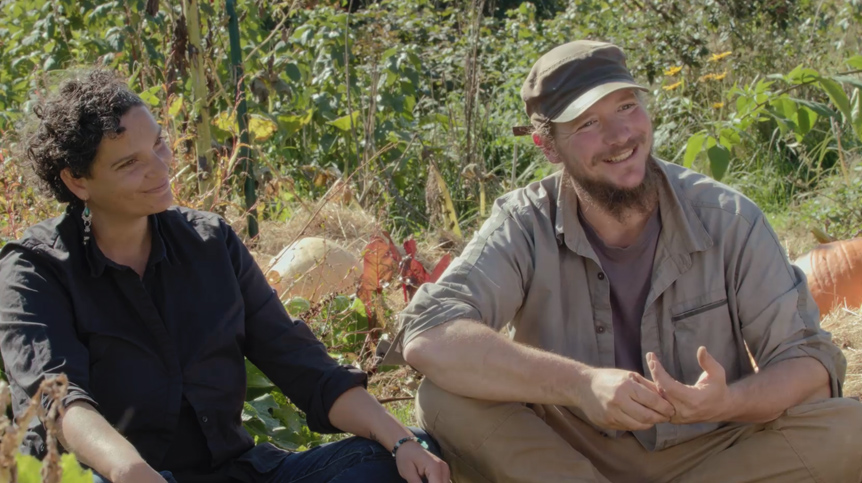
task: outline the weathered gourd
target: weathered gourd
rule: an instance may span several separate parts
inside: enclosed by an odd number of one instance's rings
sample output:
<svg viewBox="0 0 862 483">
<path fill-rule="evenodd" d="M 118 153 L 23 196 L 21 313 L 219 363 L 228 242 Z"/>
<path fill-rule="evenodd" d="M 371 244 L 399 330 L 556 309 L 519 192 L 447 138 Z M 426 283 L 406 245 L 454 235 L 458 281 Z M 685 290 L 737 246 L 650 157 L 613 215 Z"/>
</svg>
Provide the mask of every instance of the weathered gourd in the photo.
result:
<svg viewBox="0 0 862 483">
<path fill-rule="evenodd" d="M 862 305 L 862 237 L 849 240 L 845 240 L 822 244 L 796 260 L 796 264 L 805 272 L 812 295 L 820 310 L 821 318 L 839 306 L 846 306 L 856 308 Z"/>
<path fill-rule="evenodd" d="M 314 237 L 307 237 L 299 240 L 284 249 L 271 260 L 267 278 L 278 293 L 282 301 L 301 296 L 313 303 L 330 293 L 351 294 L 355 292 L 359 277 L 362 272 L 362 265 L 356 257 L 333 241 Z"/>
</svg>

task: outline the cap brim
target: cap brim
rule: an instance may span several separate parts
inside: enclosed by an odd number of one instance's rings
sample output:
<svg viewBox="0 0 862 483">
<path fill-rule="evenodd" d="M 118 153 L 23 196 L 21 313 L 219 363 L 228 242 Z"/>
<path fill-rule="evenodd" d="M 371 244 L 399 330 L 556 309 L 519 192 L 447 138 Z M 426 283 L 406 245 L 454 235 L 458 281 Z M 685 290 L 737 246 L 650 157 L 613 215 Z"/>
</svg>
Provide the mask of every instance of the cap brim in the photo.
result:
<svg viewBox="0 0 862 483">
<path fill-rule="evenodd" d="M 648 90 L 644 87 L 634 83 L 623 81 L 605 83 L 597 86 L 588 91 L 577 98 L 558 116 L 550 121 L 556 123 L 563 123 L 571 121 L 577 118 L 598 101 L 609 94 L 622 89 L 635 89 L 645 91 Z"/>
</svg>

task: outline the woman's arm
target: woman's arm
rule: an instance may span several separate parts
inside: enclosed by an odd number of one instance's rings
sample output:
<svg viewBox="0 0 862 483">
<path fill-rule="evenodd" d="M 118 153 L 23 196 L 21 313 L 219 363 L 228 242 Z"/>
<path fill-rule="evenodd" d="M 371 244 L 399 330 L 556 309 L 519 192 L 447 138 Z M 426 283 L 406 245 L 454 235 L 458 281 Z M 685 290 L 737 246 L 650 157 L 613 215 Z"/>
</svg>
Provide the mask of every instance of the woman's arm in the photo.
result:
<svg viewBox="0 0 862 483">
<path fill-rule="evenodd" d="M 376 441 L 387 449 L 392 450 L 398 441 L 406 437 L 412 437 L 413 433 L 377 402 L 375 398 L 362 388 L 356 387 L 345 392 L 335 401 L 329 413 L 329 418 L 332 424 L 341 430 Z M 396 453 L 396 462 L 401 476 L 409 482 L 419 482 L 424 476 L 429 483 L 448 483 L 450 475 L 447 464 L 427 451 L 418 443 L 410 441 L 403 444 Z"/>
<path fill-rule="evenodd" d="M 78 460 L 115 483 L 129 482 L 156 483 L 164 483 L 164 478 L 146 463 L 131 443 L 112 427 L 94 407 L 86 402 L 76 401 L 67 407 L 60 421 L 58 438 L 65 449 L 75 454 Z"/>
</svg>

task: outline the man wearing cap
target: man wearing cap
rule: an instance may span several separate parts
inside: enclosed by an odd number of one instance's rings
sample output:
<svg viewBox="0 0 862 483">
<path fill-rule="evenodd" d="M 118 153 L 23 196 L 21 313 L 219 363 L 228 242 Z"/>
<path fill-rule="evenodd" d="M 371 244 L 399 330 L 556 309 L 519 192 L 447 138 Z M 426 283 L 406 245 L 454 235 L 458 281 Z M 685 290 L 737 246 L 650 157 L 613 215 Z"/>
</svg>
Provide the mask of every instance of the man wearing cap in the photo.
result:
<svg viewBox="0 0 862 483">
<path fill-rule="evenodd" d="M 536 62 L 521 90 L 534 139 L 550 162 L 563 165 L 558 173 L 501 197 L 479 232 L 437 283 L 423 285 L 402 315 L 402 328 L 386 362 L 407 362 L 426 375 L 417 395 L 417 416 L 421 425 L 439 440 L 456 482 L 538 482 L 783 481 L 858 482 L 862 479 L 862 403 L 840 396 L 847 361 L 818 323 L 819 316 L 802 273 L 789 263 L 762 212 L 747 198 L 710 178 L 652 156 L 652 124 L 620 48 L 605 42 L 575 41 L 553 49 Z"/>
</svg>

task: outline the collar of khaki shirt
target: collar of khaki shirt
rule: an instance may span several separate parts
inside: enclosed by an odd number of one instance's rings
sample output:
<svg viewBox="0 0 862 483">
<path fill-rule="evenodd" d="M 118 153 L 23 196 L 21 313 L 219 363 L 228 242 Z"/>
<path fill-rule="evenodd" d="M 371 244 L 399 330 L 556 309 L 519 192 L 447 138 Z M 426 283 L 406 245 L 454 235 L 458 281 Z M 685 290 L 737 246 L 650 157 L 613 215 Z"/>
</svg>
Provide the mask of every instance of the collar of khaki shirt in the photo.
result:
<svg viewBox="0 0 862 483">
<path fill-rule="evenodd" d="M 660 169 L 661 175 L 659 186 L 659 206 L 662 228 L 660 236 L 664 245 L 669 249 L 670 255 L 685 254 L 706 250 L 712 247 L 713 242 L 700 220 L 692 208 L 678 192 L 682 190 L 674 181 L 668 178 L 664 161 L 655 160 Z M 579 220 L 577 213 L 579 200 L 574 190 L 570 177 L 564 173 L 559 173 L 557 187 L 555 229 L 558 240 L 566 243 L 568 248 L 579 255 L 598 260 Z"/>
</svg>

